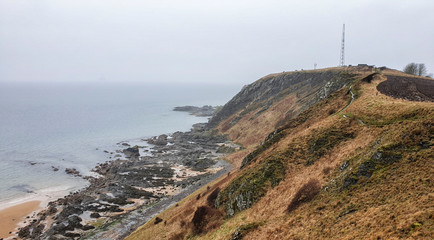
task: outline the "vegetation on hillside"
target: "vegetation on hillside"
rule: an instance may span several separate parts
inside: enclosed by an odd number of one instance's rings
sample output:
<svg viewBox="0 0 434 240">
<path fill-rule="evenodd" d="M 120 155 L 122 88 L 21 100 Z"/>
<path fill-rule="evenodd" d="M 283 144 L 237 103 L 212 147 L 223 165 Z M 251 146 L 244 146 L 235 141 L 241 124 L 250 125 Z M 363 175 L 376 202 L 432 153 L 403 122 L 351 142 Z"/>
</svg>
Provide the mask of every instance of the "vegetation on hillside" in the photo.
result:
<svg viewBox="0 0 434 240">
<path fill-rule="evenodd" d="M 235 153 L 229 159 L 239 163 L 239 169 L 198 191 L 175 206 L 159 215 L 166 222 L 155 225 L 150 221 L 127 239 L 177 239 L 375 239 L 405 238 L 410 239 L 431 239 L 434 225 L 434 183 L 431 178 L 434 174 L 434 103 L 409 101 L 384 95 L 377 90 L 377 85 L 396 72 L 387 72 L 388 75 L 357 70 L 351 73 L 350 84 L 342 88 L 294 117 L 288 119 L 283 115 L 274 120 L 279 127 L 270 132 L 256 148 Z M 266 110 L 261 115 L 272 113 L 274 107 L 287 102 L 288 98 L 284 97 Z M 251 119 L 251 127 L 256 125 Z M 223 121 L 220 126 L 228 123 Z M 233 130 L 240 126 L 234 125 Z"/>
</svg>

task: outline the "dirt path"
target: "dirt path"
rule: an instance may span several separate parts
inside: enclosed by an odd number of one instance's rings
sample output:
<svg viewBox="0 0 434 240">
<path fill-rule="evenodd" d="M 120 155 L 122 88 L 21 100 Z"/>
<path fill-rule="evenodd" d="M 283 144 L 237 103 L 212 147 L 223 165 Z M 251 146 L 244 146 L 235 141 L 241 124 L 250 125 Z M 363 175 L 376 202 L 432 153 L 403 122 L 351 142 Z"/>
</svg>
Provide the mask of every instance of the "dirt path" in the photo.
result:
<svg viewBox="0 0 434 240">
<path fill-rule="evenodd" d="M 354 99 L 354 93 L 352 91 L 352 84 L 349 88 L 350 93 L 351 95 L 351 99 L 349 103 L 342 109 L 338 112 L 340 112 L 344 111 L 346 109 L 353 103 Z"/>
<path fill-rule="evenodd" d="M 350 106 L 353 102 L 355 100 L 353 91 L 352 90 L 352 86 L 350 86 L 349 89 L 351 96 L 350 102 L 342 109 L 341 109 L 338 113 L 342 112 Z M 358 122 L 363 125 L 366 125 L 366 123 L 364 123 L 361 119 L 357 119 Z M 347 118 L 349 117 L 345 115 L 345 114 L 341 115 L 345 118 Z"/>
</svg>

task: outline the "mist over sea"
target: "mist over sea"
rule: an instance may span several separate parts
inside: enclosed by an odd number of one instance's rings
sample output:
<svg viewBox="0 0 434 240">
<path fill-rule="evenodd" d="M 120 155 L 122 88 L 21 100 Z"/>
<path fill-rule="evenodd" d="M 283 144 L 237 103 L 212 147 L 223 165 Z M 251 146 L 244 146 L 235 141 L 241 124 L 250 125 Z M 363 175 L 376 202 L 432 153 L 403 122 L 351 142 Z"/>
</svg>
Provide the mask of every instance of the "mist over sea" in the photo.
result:
<svg viewBox="0 0 434 240">
<path fill-rule="evenodd" d="M 74 191 L 86 185 L 86 181 L 80 178 L 71 176 L 65 173 L 65 168 L 75 168 L 86 176 L 97 163 L 108 161 L 110 155 L 103 150 L 113 151 L 118 148 L 117 143 L 127 140 L 135 140 L 165 133 L 190 130 L 192 124 L 199 122 L 206 122 L 208 118 L 199 118 L 183 112 L 172 112 L 173 107 L 187 105 L 224 105 L 242 86 L 193 84 L 165 85 L 150 85 L 135 83 L 124 84 L 118 83 L 94 83 L 90 84 L 78 83 L 51 84 L 47 83 L 0 83 L 0 205 L 19 199 L 39 194 L 49 195 L 58 192 Z M 53 171 L 53 167 L 58 168 L 60 171 Z"/>
</svg>

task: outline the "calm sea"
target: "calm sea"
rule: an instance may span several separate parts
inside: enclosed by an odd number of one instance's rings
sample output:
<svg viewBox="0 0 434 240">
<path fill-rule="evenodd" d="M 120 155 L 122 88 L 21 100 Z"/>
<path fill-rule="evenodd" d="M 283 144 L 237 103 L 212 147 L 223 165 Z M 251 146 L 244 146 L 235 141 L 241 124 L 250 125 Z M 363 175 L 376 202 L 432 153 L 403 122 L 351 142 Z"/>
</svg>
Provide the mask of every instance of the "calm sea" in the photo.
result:
<svg viewBox="0 0 434 240">
<path fill-rule="evenodd" d="M 104 84 L 51 84 L 45 83 L 33 84 L 0 83 L 0 207 L 16 200 L 30 197 L 34 195 L 61 193 L 73 191 L 86 185 L 86 181 L 66 174 L 64 168 L 75 168 L 84 174 L 90 174 L 90 170 L 98 163 L 108 161 L 110 155 L 103 150 L 113 151 L 121 141 L 138 139 L 171 132 L 189 130 L 194 123 L 207 121 L 207 119 L 195 117 L 183 112 L 172 112 L 173 107 L 185 105 L 223 105 L 241 88 L 240 86 L 200 85 L 175 85 L 117 84 L 112 83 Z M 59 168 L 59 171 L 53 171 L 53 167 Z"/>
</svg>

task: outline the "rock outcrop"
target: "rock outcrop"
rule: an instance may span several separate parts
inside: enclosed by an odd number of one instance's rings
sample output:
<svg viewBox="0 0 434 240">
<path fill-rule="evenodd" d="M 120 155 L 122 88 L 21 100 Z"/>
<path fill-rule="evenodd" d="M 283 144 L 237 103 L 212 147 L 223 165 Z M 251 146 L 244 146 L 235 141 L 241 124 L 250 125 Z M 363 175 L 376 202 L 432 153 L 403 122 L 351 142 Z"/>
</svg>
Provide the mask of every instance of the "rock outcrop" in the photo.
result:
<svg viewBox="0 0 434 240">
<path fill-rule="evenodd" d="M 206 105 L 201 107 L 191 106 L 182 106 L 176 107 L 172 110 L 175 111 L 179 111 L 188 112 L 192 115 L 200 117 L 208 117 L 213 116 L 217 108 L 212 106 Z"/>
<path fill-rule="evenodd" d="M 259 108 L 264 112 L 274 103 L 285 96 L 293 93 L 297 94 L 299 101 L 303 101 L 303 106 L 300 111 L 308 108 L 320 100 L 329 96 L 330 94 L 346 85 L 351 79 L 352 75 L 345 71 L 341 70 L 327 70 L 329 71 L 307 72 L 292 72 L 277 74 L 272 74 L 264 77 L 251 84 L 243 87 L 243 89 L 218 111 L 212 119 L 210 119 L 208 127 L 215 127 L 224 120 L 244 109 L 241 115 Z"/>
</svg>

